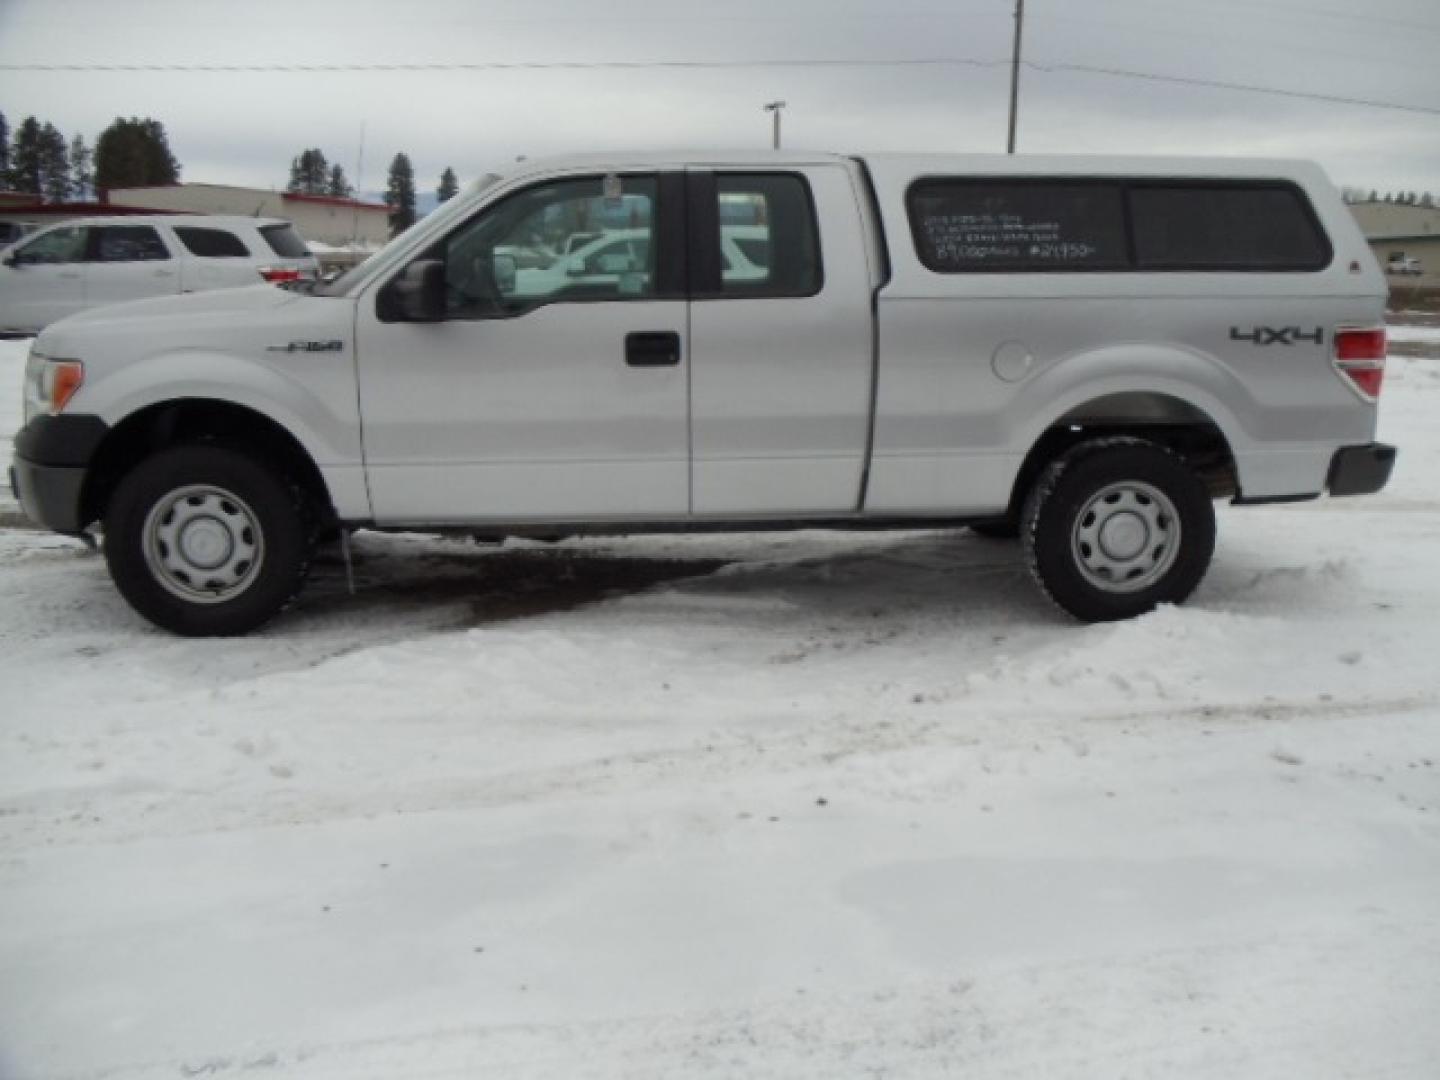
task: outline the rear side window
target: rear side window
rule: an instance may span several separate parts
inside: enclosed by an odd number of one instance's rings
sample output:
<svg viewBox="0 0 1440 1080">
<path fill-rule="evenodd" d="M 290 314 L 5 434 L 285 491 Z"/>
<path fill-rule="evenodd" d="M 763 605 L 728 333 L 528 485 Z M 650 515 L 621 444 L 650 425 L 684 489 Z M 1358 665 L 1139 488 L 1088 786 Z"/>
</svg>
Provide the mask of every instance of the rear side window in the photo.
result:
<svg viewBox="0 0 1440 1080">
<path fill-rule="evenodd" d="M 107 263 L 168 260 L 171 256 L 154 228 L 149 226 L 103 226 L 90 228 L 89 261 Z"/>
<path fill-rule="evenodd" d="M 1091 271 L 1209 272 L 1316 271 L 1328 266 L 1333 252 L 1306 197 L 1294 184 L 1278 181 L 1164 180 L 1136 178 L 1058 180 L 933 178 L 916 181 L 908 194 L 908 211 L 917 254 L 924 267 L 938 273 Z"/>
<path fill-rule="evenodd" d="M 819 293 L 823 279 L 817 226 L 808 187 L 802 177 L 792 174 L 719 174 L 715 177 L 721 258 L 721 295 L 745 297 L 807 297 Z"/>
<path fill-rule="evenodd" d="M 309 249 L 290 223 L 260 226 L 259 231 L 273 252 L 282 258 L 304 258 L 310 255 Z"/>
<path fill-rule="evenodd" d="M 1330 247 L 1301 192 L 1288 185 L 1135 185 L 1129 192 L 1138 270 L 1243 271 L 1300 271 L 1321 269 L 1330 262 Z"/>
<path fill-rule="evenodd" d="M 909 210 L 915 245 L 922 264 L 937 273 L 1076 270 L 1119 270 L 1128 268 L 1122 189 L 1118 183 L 1083 181 L 981 181 L 937 179 L 917 182 L 909 193 Z"/>
<path fill-rule="evenodd" d="M 247 258 L 251 254 L 241 239 L 230 231 L 214 228 L 192 227 L 177 227 L 173 230 L 184 246 L 194 256 L 214 258 Z"/>
</svg>

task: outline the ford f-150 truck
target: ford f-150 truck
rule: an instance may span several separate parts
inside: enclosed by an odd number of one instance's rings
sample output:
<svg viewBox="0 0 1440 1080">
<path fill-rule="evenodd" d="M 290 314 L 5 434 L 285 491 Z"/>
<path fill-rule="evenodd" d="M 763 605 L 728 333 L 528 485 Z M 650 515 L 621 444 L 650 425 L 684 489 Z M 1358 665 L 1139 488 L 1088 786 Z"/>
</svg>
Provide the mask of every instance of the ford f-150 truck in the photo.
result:
<svg viewBox="0 0 1440 1080">
<path fill-rule="evenodd" d="M 1020 537 L 1032 573 L 1058 606 L 1084 621 L 1121 618 L 1188 597 L 1212 559 L 1215 498 L 1260 504 L 1377 491 L 1387 482 L 1396 451 L 1374 441 L 1385 354 L 1383 274 L 1331 183 L 1306 162 L 1228 159 L 702 153 L 609 155 L 527 163 L 477 183 L 344 277 L 306 292 L 266 286 L 137 302 L 65 318 L 38 336 L 26 372 L 26 425 L 17 438 L 13 484 L 33 521 L 71 535 L 100 524 L 113 581 L 140 614 L 182 635 L 243 634 L 281 611 L 299 592 L 317 540 L 357 527 L 460 530 L 487 537 L 716 529 L 970 527 Z"/>
</svg>

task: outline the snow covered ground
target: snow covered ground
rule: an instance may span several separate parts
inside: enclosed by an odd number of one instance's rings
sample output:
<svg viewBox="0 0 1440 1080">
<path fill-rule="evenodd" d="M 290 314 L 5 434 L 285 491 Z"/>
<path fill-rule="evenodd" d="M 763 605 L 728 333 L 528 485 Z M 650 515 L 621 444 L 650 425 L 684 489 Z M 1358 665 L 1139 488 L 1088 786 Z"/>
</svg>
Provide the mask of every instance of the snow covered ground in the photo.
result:
<svg viewBox="0 0 1440 1080">
<path fill-rule="evenodd" d="M 332 558 L 322 564 L 300 608 L 259 637 L 189 642 L 154 631 L 129 612 L 83 546 L 33 531 L 0 530 L 0 1076 L 122 1080 L 141 1077 L 655 1077 L 1425 1078 L 1440 1066 L 1440 358 L 1393 357 L 1382 410 L 1382 436 L 1403 447 L 1392 488 L 1377 497 L 1222 511 L 1217 563 L 1193 603 L 1118 626 L 1074 627 L 1038 598 L 1012 545 L 941 533 L 660 538 L 487 548 L 416 537 L 360 536 L 357 596 Z M 25 345 L 0 344 L 0 381 L 16 386 Z"/>
</svg>

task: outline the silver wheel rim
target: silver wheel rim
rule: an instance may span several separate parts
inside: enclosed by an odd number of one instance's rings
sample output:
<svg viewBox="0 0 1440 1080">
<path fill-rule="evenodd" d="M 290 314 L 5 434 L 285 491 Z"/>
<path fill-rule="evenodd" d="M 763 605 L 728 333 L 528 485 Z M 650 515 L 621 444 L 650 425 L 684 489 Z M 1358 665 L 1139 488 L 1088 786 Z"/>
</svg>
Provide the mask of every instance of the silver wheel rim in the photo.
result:
<svg viewBox="0 0 1440 1080">
<path fill-rule="evenodd" d="M 213 604 L 231 600 L 253 585 L 264 560 L 264 541 L 256 515 L 244 501 L 225 489 L 203 484 L 176 488 L 155 503 L 146 518 L 143 531 L 144 558 L 152 575 L 170 594 L 190 603 Z"/>
<path fill-rule="evenodd" d="M 1104 486 L 1087 502 L 1076 519 L 1072 534 L 1072 550 L 1076 565 L 1089 585 L 1109 593 L 1134 593 L 1154 585 L 1172 568 L 1179 554 L 1182 535 L 1180 519 L 1171 500 L 1154 485 L 1128 479 Z"/>
</svg>

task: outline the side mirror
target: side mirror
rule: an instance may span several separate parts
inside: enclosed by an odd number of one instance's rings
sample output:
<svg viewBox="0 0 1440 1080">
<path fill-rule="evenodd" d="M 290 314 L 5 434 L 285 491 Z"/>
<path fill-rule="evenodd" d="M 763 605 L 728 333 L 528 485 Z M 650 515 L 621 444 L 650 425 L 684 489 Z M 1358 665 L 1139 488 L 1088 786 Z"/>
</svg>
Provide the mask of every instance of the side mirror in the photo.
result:
<svg viewBox="0 0 1440 1080">
<path fill-rule="evenodd" d="M 517 277 L 517 261 L 514 255 L 508 254 L 494 254 L 493 259 L 493 271 L 496 287 L 501 294 L 512 293 L 515 289 Z"/>
<path fill-rule="evenodd" d="M 583 276 L 585 272 L 584 260 L 577 257 L 571 257 L 567 259 L 565 270 L 567 276 L 574 277 Z"/>
<path fill-rule="evenodd" d="M 445 318 L 446 280 L 446 268 L 443 260 L 421 259 L 410 264 L 399 277 L 391 281 L 381 293 L 378 315 L 383 322 L 439 322 Z"/>
</svg>

